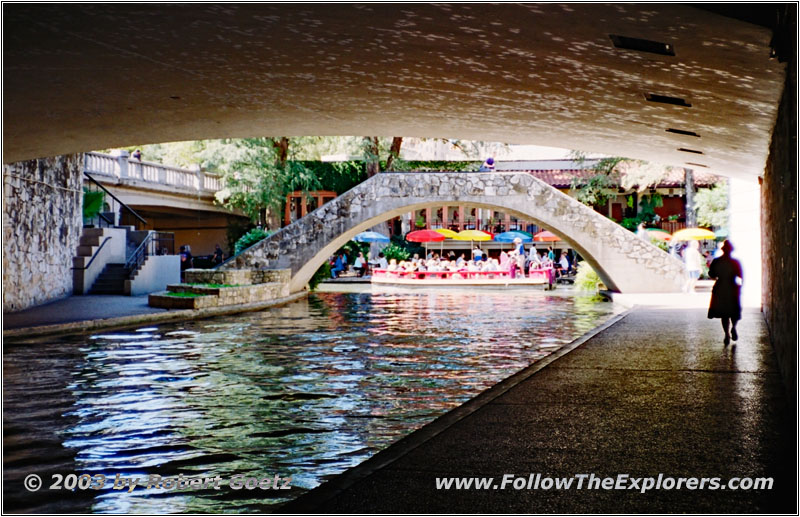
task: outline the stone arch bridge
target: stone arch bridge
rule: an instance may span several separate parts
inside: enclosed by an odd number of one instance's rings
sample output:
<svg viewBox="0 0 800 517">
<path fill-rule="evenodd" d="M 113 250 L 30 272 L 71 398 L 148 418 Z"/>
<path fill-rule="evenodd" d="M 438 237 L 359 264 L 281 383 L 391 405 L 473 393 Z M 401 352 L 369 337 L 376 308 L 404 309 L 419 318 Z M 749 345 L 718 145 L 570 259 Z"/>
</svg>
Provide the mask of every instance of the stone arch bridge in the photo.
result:
<svg viewBox="0 0 800 517">
<path fill-rule="evenodd" d="M 686 276 L 682 262 L 637 237 L 631 232 L 529 174 L 521 173 L 382 173 L 374 176 L 299 220 L 243 251 L 219 267 L 226 269 L 265 268 L 286 268 L 292 271 L 290 292 L 300 292 L 322 263 L 354 236 L 378 223 L 404 213 L 436 203 L 461 203 L 508 212 L 546 227 L 566 241 L 588 261 L 610 289 L 621 292 L 679 292 Z"/>
</svg>

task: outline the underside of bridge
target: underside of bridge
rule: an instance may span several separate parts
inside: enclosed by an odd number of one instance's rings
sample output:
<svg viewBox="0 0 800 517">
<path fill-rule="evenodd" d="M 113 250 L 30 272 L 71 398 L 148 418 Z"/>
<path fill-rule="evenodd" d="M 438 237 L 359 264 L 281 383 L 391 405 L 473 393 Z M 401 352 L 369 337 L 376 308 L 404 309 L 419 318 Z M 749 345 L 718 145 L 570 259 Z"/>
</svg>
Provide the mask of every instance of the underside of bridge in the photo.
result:
<svg viewBox="0 0 800 517">
<path fill-rule="evenodd" d="M 605 153 L 704 170 L 747 180 L 761 179 L 764 232 L 764 309 L 782 366 L 793 392 L 796 349 L 796 4 L 352 4 L 72 4 L 4 4 L 3 9 L 3 163 L 118 146 L 181 140 L 272 135 L 361 135 L 447 137 L 547 145 Z"/>
</svg>

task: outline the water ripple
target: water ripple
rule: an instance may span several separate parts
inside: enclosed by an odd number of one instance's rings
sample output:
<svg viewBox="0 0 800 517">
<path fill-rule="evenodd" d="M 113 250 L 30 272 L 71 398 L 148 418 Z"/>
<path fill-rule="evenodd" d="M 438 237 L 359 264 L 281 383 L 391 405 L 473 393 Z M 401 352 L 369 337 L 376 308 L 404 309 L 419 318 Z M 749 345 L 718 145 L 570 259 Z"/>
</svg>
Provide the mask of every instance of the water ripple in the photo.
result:
<svg viewBox="0 0 800 517">
<path fill-rule="evenodd" d="M 7 509 L 51 513 L 66 512 L 139 513 L 264 512 L 360 462 L 405 435 L 603 322 L 614 310 L 613 306 L 574 297 L 523 291 L 450 291 L 401 293 L 321 293 L 287 306 L 267 311 L 76 338 L 32 340 L 29 346 L 8 347 L 4 353 L 4 484 Z M 18 482 L 28 473 L 37 472 L 46 479 L 54 472 L 223 476 L 226 480 L 235 474 L 292 476 L 293 489 L 287 494 L 257 491 L 211 491 L 181 492 L 138 489 L 131 492 L 65 493 L 59 501 L 25 493 Z"/>
</svg>

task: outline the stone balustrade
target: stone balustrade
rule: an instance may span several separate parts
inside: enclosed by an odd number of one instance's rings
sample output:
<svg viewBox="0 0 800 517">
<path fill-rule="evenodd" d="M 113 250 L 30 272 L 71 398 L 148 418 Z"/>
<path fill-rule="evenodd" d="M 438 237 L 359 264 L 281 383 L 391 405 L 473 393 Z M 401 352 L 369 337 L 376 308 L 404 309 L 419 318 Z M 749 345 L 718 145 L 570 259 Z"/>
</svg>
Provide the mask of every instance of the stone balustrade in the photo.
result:
<svg viewBox="0 0 800 517">
<path fill-rule="evenodd" d="M 117 180 L 132 179 L 150 183 L 213 194 L 222 188 L 221 178 L 217 175 L 203 171 L 199 168 L 193 169 L 185 169 L 167 166 L 161 164 L 131 159 L 127 151 L 120 151 L 118 155 L 111 155 L 93 152 L 85 153 L 84 158 L 84 171 L 94 176 L 113 178 Z"/>
</svg>

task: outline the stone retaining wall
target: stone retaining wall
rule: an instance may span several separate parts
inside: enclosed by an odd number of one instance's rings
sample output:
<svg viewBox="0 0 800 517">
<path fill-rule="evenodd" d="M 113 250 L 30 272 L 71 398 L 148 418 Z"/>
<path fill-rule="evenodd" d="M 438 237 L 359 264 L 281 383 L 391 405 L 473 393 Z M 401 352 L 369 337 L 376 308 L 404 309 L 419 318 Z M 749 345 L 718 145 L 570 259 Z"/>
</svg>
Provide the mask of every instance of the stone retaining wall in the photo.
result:
<svg viewBox="0 0 800 517">
<path fill-rule="evenodd" d="M 17 311 L 72 295 L 73 284 L 72 263 L 79 243 L 82 227 L 82 155 L 76 154 L 33 160 L 3 165 L 3 312 Z"/>
<path fill-rule="evenodd" d="M 260 271 L 244 270 L 213 270 L 191 269 L 185 273 L 186 283 L 167 285 L 167 292 L 151 294 L 148 302 L 150 306 L 171 309 L 195 309 L 239 305 L 274 300 L 289 296 L 289 271 L 264 270 Z M 191 284 L 227 284 L 233 287 L 213 287 L 205 285 L 189 285 Z M 166 293 L 192 293 L 198 295 L 185 297 L 171 295 Z"/>
</svg>

